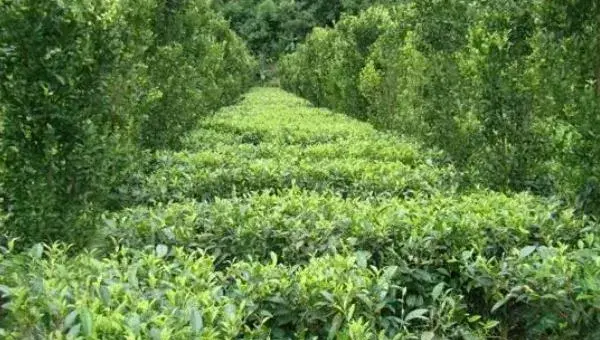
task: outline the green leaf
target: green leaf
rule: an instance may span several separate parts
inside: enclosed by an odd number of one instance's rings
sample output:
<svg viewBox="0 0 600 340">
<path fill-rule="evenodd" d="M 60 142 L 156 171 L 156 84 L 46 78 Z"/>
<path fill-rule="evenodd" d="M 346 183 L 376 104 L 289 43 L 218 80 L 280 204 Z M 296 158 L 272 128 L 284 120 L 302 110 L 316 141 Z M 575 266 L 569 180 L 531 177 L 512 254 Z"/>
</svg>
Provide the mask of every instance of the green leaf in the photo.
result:
<svg viewBox="0 0 600 340">
<path fill-rule="evenodd" d="M 327 340 L 331 340 L 335 338 L 341 325 L 343 321 L 343 319 L 342 315 L 338 314 L 337 313 L 332 322 L 332 324 L 329 330 Z"/>
<path fill-rule="evenodd" d="M 8 286 L 0 284 L 0 295 L 6 297 L 10 296 L 10 292 L 11 290 Z"/>
<path fill-rule="evenodd" d="M 330 293 L 326 291 L 321 291 L 320 293 L 328 302 L 332 303 L 334 302 L 334 298 L 333 294 Z"/>
<path fill-rule="evenodd" d="M 169 250 L 167 246 L 162 244 L 160 244 L 156 246 L 156 256 L 160 258 L 162 258 L 166 256 Z"/>
<path fill-rule="evenodd" d="M 66 316 L 64 321 L 63 324 L 63 329 L 66 330 L 70 329 L 76 320 L 78 313 L 76 310 L 74 310 Z"/>
<path fill-rule="evenodd" d="M 153 340 L 161 340 L 162 336 L 162 330 L 161 330 L 157 328 L 152 328 L 150 331 L 150 338 Z"/>
<path fill-rule="evenodd" d="M 68 333 L 67 334 L 67 339 L 74 339 L 80 334 L 81 326 L 80 324 L 76 324 L 75 326 L 71 327 Z"/>
<path fill-rule="evenodd" d="M 441 294 L 446 283 L 442 282 L 435 286 L 432 292 L 432 294 L 433 300 L 437 300 Z"/>
<path fill-rule="evenodd" d="M 139 335 L 139 334 L 141 330 L 141 321 L 140 316 L 136 313 L 132 314 L 127 320 L 127 324 L 130 329 L 135 333 L 133 334 Z"/>
<path fill-rule="evenodd" d="M 199 333 L 202 331 L 203 327 L 203 320 L 200 311 L 196 308 L 195 307 L 190 310 L 190 322 L 192 330 L 195 334 Z"/>
<path fill-rule="evenodd" d="M 414 319 L 427 320 L 429 319 L 423 315 L 427 314 L 430 311 L 427 309 L 421 308 L 423 309 L 416 309 L 407 314 L 403 321 L 406 321 L 407 322 Z"/>
<path fill-rule="evenodd" d="M 36 259 L 41 259 L 43 254 L 43 245 L 39 243 L 38 243 L 33 246 L 32 247 L 30 251 L 30 256 Z"/>
<path fill-rule="evenodd" d="M 534 246 L 526 246 L 520 250 L 520 257 L 523 258 L 528 256 L 533 253 L 536 249 L 538 247 Z"/>
<path fill-rule="evenodd" d="M 134 266 L 128 270 L 128 282 L 133 286 L 136 288 L 138 287 L 137 271 L 137 267 Z"/>
<path fill-rule="evenodd" d="M 388 281 L 391 281 L 395 275 L 398 269 L 398 267 L 396 266 L 390 266 L 385 268 L 382 276 Z"/>
<path fill-rule="evenodd" d="M 104 218 L 103 221 L 108 228 L 110 229 L 114 229 L 116 228 L 116 224 L 115 220 L 111 219 L 108 219 Z"/>
<path fill-rule="evenodd" d="M 66 83 L 65 79 L 61 76 L 57 74 L 54 74 L 55 78 L 60 82 L 60 84 L 64 86 Z"/>
<path fill-rule="evenodd" d="M 497 310 L 503 306 L 509 301 L 511 297 L 510 296 L 506 296 L 506 297 L 494 304 L 491 310 L 491 313 L 493 313 Z"/>
<path fill-rule="evenodd" d="M 277 254 L 273 252 L 270 252 L 269 254 L 270 256 L 272 265 L 277 265 L 278 261 Z"/>
<path fill-rule="evenodd" d="M 430 340 L 434 339 L 435 335 L 435 333 L 430 331 L 426 331 L 421 334 L 421 340 Z"/>
<path fill-rule="evenodd" d="M 99 290 L 100 297 L 103 303 L 107 306 L 109 306 L 111 301 L 111 293 L 108 287 L 103 285 L 103 286 L 100 287 Z"/>
<path fill-rule="evenodd" d="M 93 335 L 93 320 L 91 312 L 86 308 L 83 308 L 80 312 L 79 314 L 82 328 L 82 332 L 84 336 L 89 336 Z"/>
<path fill-rule="evenodd" d="M 471 323 L 475 322 L 481 319 L 481 316 L 479 315 L 474 315 L 470 317 L 469 316 L 468 321 Z"/>
<path fill-rule="evenodd" d="M 491 329 L 496 327 L 501 322 L 493 320 L 492 320 L 487 322 L 486 322 L 484 326 L 482 326 L 486 329 Z"/>
<path fill-rule="evenodd" d="M 367 268 L 368 263 L 368 259 L 369 259 L 371 255 L 369 252 L 365 251 L 358 251 L 356 252 L 357 266 L 360 268 Z"/>
</svg>

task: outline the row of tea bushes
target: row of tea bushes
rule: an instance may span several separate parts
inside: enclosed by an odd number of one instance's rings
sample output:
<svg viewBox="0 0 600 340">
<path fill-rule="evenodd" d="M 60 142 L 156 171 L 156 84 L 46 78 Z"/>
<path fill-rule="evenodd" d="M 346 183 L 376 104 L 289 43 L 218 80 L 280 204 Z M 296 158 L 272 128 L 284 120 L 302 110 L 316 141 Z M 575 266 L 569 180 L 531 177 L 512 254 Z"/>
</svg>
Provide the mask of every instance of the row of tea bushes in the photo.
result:
<svg viewBox="0 0 600 340">
<path fill-rule="evenodd" d="M 485 190 L 457 191 L 450 185 L 455 172 L 444 164 L 442 153 L 421 149 L 417 144 L 379 134 L 369 126 L 323 110 L 307 108 L 303 102 L 277 89 L 254 90 L 240 105 L 226 109 L 201 123 L 202 129 L 186 137 L 186 151 L 157 153 L 147 171 L 128 187 L 128 193 L 139 191 L 132 201 L 144 204 L 104 214 L 90 251 L 78 253 L 63 245 L 36 246 L 25 252 L 17 252 L 9 240 L 0 239 L 0 336 L 9 339 L 121 338 L 144 339 L 226 339 L 237 338 L 264 339 L 484 339 L 494 337 L 504 339 L 596 339 L 600 334 L 600 249 L 598 224 L 556 200 L 525 194 L 503 194 Z M 202 131 L 211 131 L 215 142 L 204 147 L 193 140 L 203 136 Z M 336 139 L 314 142 L 313 136 L 327 136 L 327 129 L 338 132 Z M 287 133 L 304 139 L 285 139 Z M 230 123 L 219 121 L 230 114 Z M 262 111 L 259 105 L 261 98 L 266 102 Z"/>
<path fill-rule="evenodd" d="M 573 247 L 588 234 L 598 234 L 598 225 L 592 221 L 574 216 L 571 210 L 561 208 L 558 203 L 523 194 L 511 196 L 484 191 L 457 197 L 441 194 L 428 197 L 421 195 L 408 199 L 377 196 L 366 199 L 345 199 L 333 192 L 320 193 L 301 190 L 297 187 L 274 194 L 273 192 L 255 193 L 228 199 L 217 199 L 211 202 L 197 202 L 193 201 L 149 207 L 133 208 L 104 216 L 105 235 L 131 247 L 142 247 L 149 244 L 163 244 L 205 249 L 222 262 L 240 259 L 268 260 L 274 252 L 281 262 L 291 264 L 306 263 L 311 257 L 340 252 L 364 250 L 377 255 L 373 265 L 388 264 L 406 255 L 416 262 L 447 267 L 446 261 L 459 258 L 465 250 L 489 258 L 507 256 L 512 249 L 530 246 L 552 246 L 558 242 Z"/>
<path fill-rule="evenodd" d="M 599 196 L 598 169 L 595 160 L 600 150 L 596 141 L 600 106 L 599 67 L 600 33 L 599 4 L 592 0 L 548 2 L 536 0 L 499 0 L 491 2 L 471 1 L 405 0 L 390 6 L 373 6 L 357 15 L 343 17 L 331 28 L 316 28 L 296 50 L 280 60 L 278 69 L 282 86 L 314 103 L 369 121 L 379 127 L 415 137 L 425 144 L 443 149 L 466 175 L 464 185 L 475 184 L 502 191 L 531 191 L 545 195 L 560 194 L 572 200 L 592 201 Z M 587 211 L 600 211 L 595 203 L 585 203 L 580 208 Z"/>
<path fill-rule="evenodd" d="M 45 248 L 37 244 L 26 253 L 14 254 L 7 248 L 0 251 L 0 291 L 3 303 L 0 312 L 0 335 L 5 339 L 184 339 L 282 338 L 397 339 L 432 339 L 436 336 L 481 338 L 495 326 L 496 322 L 466 315 L 464 302 L 461 296 L 441 284 L 425 294 L 404 287 L 401 273 L 396 267 L 372 268 L 356 256 L 329 256 L 313 259 L 303 267 L 279 265 L 275 255 L 269 263 L 239 262 L 222 271 L 215 271 L 212 258 L 203 253 L 160 245 L 142 250 L 118 248 L 108 257 L 98 260 L 93 253 L 83 253 L 73 257 L 67 256 L 67 247 L 56 245 Z"/>
<path fill-rule="evenodd" d="M 137 248 L 146 245 L 165 245 L 183 247 L 189 250 L 202 249 L 215 258 L 217 268 L 225 268 L 239 260 L 267 263 L 276 257 L 280 263 L 291 266 L 305 265 L 316 259 L 340 254 L 356 257 L 358 261 L 374 268 L 394 267 L 401 278 L 401 285 L 424 296 L 440 284 L 463 296 L 466 304 L 465 318 L 480 315 L 499 320 L 497 332 L 509 338 L 526 335 L 535 338 L 542 336 L 578 336 L 591 339 L 598 335 L 600 290 L 597 278 L 600 273 L 600 250 L 598 225 L 592 221 L 574 216 L 571 210 L 561 208 L 558 203 L 524 194 L 513 196 L 488 192 L 475 193 L 458 197 L 441 195 L 404 200 L 379 197 L 368 200 L 344 199 L 333 193 L 323 194 L 292 189 L 277 195 L 271 193 L 253 194 L 244 198 L 218 199 L 211 203 L 181 203 L 151 208 L 141 207 L 105 216 L 105 236 L 114 240 L 103 245 L 109 249 L 112 244 Z"/>
<path fill-rule="evenodd" d="M 143 149 L 168 149 L 180 146 L 180 137 L 196 127 L 199 118 L 211 114 L 220 107 L 232 104 L 254 81 L 255 61 L 240 38 L 230 29 L 227 21 L 211 9 L 210 0 L 167 1 L 163 0 L 1 0 L 0 5 L 0 110 L 2 121 L 2 136 L 0 145 L 2 196 L 9 220 L 1 232 L 18 236 L 23 244 L 61 240 L 83 246 L 94 231 L 86 227 L 108 203 L 112 206 L 124 205 L 119 195 L 111 195 L 111 190 L 137 171 Z"/>
<path fill-rule="evenodd" d="M 202 121 L 199 129 L 184 138 L 184 149 L 178 152 L 167 151 L 155 153 L 145 174 L 131 178 L 130 183 L 115 194 L 118 200 L 129 197 L 132 204 L 180 201 L 190 198 L 205 200 L 268 189 L 277 191 L 296 186 L 309 190 L 326 191 L 332 189 L 347 197 L 366 197 L 379 194 L 408 197 L 418 192 L 434 193 L 439 190 L 452 190 L 452 182 L 456 175 L 452 168 L 445 164 L 443 153 L 423 149 L 416 143 L 378 132 L 369 125 L 326 110 L 308 107 L 307 102 L 277 89 L 255 89 L 238 105 L 221 110 L 218 114 Z"/>
<path fill-rule="evenodd" d="M 296 185 L 306 189 L 322 191 L 332 189 L 346 196 L 369 196 L 375 194 L 386 194 L 394 196 L 411 196 L 417 191 L 434 192 L 445 186 L 449 188 L 448 180 L 450 173 L 445 169 L 423 164 L 413 167 L 401 163 L 389 162 L 376 162 L 360 159 L 335 159 L 313 162 L 297 157 L 284 157 L 269 159 L 243 159 L 238 161 L 221 156 L 203 158 L 204 154 L 177 154 L 165 159 L 166 166 L 160 168 L 146 179 L 144 184 L 142 202 L 180 200 L 187 197 L 202 200 L 265 189 L 280 190 Z"/>
<path fill-rule="evenodd" d="M 439 337 L 444 338 L 484 338 L 488 336 L 539 338 L 573 337 L 590 340 L 598 336 L 600 292 L 600 248 L 596 224 L 574 217 L 550 202 L 527 195 L 508 196 L 481 192 L 457 199 L 443 196 L 408 200 L 393 199 L 345 200 L 332 194 L 325 195 L 293 189 L 279 196 L 260 194 L 206 203 L 179 203 L 151 209 L 141 207 L 105 216 L 105 235 L 114 241 L 102 242 L 99 250 L 70 255 L 66 246 L 34 247 L 20 254 L 8 246 L 0 248 L 0 335 L 10 339 L 33 338 L 99 338 L 124 337 L 160 339 L 171 338 L 274 338 L 324 336 L 354 339 Z"/>
</svg>

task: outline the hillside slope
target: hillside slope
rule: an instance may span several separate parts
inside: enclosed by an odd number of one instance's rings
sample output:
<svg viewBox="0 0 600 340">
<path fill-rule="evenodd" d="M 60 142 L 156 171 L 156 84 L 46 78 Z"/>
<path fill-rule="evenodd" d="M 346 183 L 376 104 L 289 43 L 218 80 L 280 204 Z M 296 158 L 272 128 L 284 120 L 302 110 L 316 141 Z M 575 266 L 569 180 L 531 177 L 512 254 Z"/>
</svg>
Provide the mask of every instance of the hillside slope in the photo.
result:
<svg viewBox="0 0 600 340">
<path fill-rule="evenodd" d="M 7 339 L 81 337 L 102 339 L 127 338 L 159 339 L 306 338 L 371 339 L 514 338 L 598 338 L 600 294 L 600 254 L 597 225 L 566 210 L 556 202 L 526 194 L 508 195 L 485 191 L 461 193 L 454 186 L 455 173 L 439 152 L 426 150 L 415 143 L 379 132 L 369 125 L 310 105 L 305 101 L 276 88 L 257 88 L 248 93 L 243 101 L 207 119 L 185 139 L 183 150 L 158 153 L 147 174 L 122 194 L 131 196 L 132 208 L 105 214 L 96 251 L 69 257 L 64 246 L 33 247 L 29 253 L 19 255 L 6 248 L 0 251 L 0 290 L 8 303 L 0 309 L 0 336 Z"/>
</svg>

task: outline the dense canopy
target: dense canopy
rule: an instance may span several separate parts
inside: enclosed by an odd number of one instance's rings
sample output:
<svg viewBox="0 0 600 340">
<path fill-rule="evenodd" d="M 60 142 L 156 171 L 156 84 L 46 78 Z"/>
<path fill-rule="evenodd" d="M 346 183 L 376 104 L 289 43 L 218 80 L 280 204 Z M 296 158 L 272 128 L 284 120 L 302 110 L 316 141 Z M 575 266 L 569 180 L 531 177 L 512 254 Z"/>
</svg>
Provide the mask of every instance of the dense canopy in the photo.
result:
<svg viewBox="0 0 600 340">
<path fill-rule="evenodd" d="M 600 154 L 600 7 L 593 0 L 417 0 L 392 1 L 348 0 L 0 0 L 0 339 L 14 339 L 596 339 L 600 338 L 600 167 L 596 161 Z"/>
</svg>

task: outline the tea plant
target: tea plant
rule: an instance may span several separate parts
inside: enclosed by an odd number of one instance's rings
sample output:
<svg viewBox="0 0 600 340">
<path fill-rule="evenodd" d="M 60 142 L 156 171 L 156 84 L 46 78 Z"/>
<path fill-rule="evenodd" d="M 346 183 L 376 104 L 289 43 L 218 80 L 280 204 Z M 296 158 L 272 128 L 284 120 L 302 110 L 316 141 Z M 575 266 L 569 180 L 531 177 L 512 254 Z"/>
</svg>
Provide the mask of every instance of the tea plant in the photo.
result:
<svg viewBox="0 0 600 340">
<path fill-rule="evenodd" d="M 147 174 L 136 183 L 122 188 L 120 200 L 130 196 L 131 204 L 179 201 L 189 198 L 205 200 L 267 189 L 278 191 L 295 186 L 310 190 L 325 191 L 332 189 L 347 197 L 365 197 L 380 194 L 396 196 L 410 196 L 419 191 L 433 193 L 442 188 L 451 190 L 455 171 L 445 163 L 441 152 L 423 150 L 418 144 L 380 133 L 368 125 L 329 111 L 307 107 L 305 102 L 275 89 L 250 91 L 242 102 L 203 121 L 199 130 L 184 138 L 185 150 L 176 153 L 168 151 L 156 153 Z"/>
<path fill-rule="evenodd" d="M 345 16 L 332 28 L 314 30 L 294 53 L 285 56 L 278 62 L 281 85 L 321 106 L 326 106 L 371 122 L 384 129 L 414 136 L 427 145 L 442 148 L 460 171 L 465 173 L 462 183 L 466 186 L 483 186 L 502 191 L 531 191 L 546 195 L 558 194 L 573 202 L 587 195 L 581 193 L 598 172 L 591 155 L 595 155 L 594 123 L 598 116 L 598 31 L 600 27 L 597 4 L 591 1 L 554 2 L 505 0 L 489 2 L 427 0 L 399 2 L 391 6 L 374 6 L 355 16 Z M 591 204 L 581 209 L 590 212 Z"/>
<path fill-rule="evenodd" d="M 194 128 L 198 118 L 234 101 L 250 84 L 254 62 L 242 42 L 230 31 L 226 22 L 211 10 L 205 0 L 194 0 L 178 2 L 123 0 L 24 1 L 4 0 L 0 3 L 0 110 L 2 114 L 2 181 L 9 220 L 4 231 L 19 237 L 26 243 L 59 239 L 84 246 L 95 230 L 89 229 L 98 212 L 108 205 L 123 205 L 112 193 L 113 189 L 138 170 L 143 148 L 159 149 L 176 147 L 182 134 Z"/>
<path fill-rule="evenodd" d="M 183 151 L 157 151 L 147 160 L 146 169 L 120 188 L 121 199 L 132 207 L 106 213 L 89 224 L 92 250 L 77 253 L 65 244 L 36 245 L 21 253 L 9 237 L 0 241 L 0 336 L 10 339 L 33 338 L 234 338 L 425 339 L 448 338 L 596 338 L 600 291 L 597 279 L 600 255 L 597 223 L 557 199 L 539 197 L 530 193 L 506 194 L 480 189 L 461 191 L 455 188 L 456 175 L 443 152 L 425 149 L 414 141 L 378 132 L 369 125 L 326 110 L 308 107 L 307 102 L 275 88 L 251 90 L 243 101 L 199 122 L 199 129 L 182 138 Z"/>
</svg>

